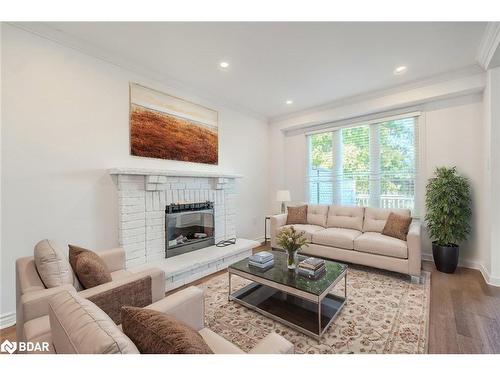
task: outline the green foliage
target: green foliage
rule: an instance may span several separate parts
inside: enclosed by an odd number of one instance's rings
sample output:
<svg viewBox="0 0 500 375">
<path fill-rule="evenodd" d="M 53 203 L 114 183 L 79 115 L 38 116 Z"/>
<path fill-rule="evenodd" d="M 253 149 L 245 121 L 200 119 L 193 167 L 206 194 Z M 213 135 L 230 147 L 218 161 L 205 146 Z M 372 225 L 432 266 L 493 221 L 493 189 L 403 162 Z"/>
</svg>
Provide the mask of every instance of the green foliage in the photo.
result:
<svg viewBox="0 0 500 375">
<path fill-rule="evenodd" d="M 332 151 L 332 137 L 331 133 L 322 133 L 313 135 L 311 138 L 311 158 L 313 168 L 332 169 L 332 159 L 331 155 Z"/>
<path fill-rule="evenodd" d="M 425 217 L 431 238 L 440 246 L 456 245 L 465 240 L 470 232 L 471 206 L 471 194 L 469 180 L 465 177 L 458 175 L 455 168 L 437 167 L 435 173 L 435 177 L 429 179 L 426 189 L 426 213 Z"/>
<path fill-rule="evenodd" d="M 277 235 L 277 243 L 285 250 L 290 253 L 300 250 L 304 246 L 308 246 L 306 238 L 303 231 L 296 231 L 294 227 L 290 226 L 291 227 L 286 227 L 280 230 Z"/>
<path fill-rule="evenodd" d="M 381 185 L 381 189 L 384 194 L 400 194 L 413 190 L 413 173 L 415 169 L 415 130 L 413 122 L 408 122 L 404 120 L 394 120 L 378 124 L 379 138 Z M 356 194 L 369 194 L 370 148 L 370 125 L 341 129 L 342 149 L 342 164 L 341 168 L 343 180 L 354 180 Z M 331 170 L 334 166 L 332 164 L 333 155 L 332 132 L 311 135 L 311 160 L 313 169 Z"/>
<path fill-rule="evenodd" d="M 369 163 L 369 126 L 361 126 L 357 127 L 342 129 L 343 157 L 343 171 L 344 179 L 354 179 L 356 192 L 359 194 L 367 194 L 369 191 L 369 181 L 368 174 L 370 166 Z"/>
</svg>

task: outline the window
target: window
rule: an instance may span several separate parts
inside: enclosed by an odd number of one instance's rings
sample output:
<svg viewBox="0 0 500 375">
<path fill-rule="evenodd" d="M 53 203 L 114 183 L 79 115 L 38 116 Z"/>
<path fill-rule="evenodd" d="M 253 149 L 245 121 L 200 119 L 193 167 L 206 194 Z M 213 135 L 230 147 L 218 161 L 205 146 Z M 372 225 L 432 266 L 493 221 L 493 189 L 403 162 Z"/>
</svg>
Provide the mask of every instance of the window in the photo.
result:
<svg viewBox="0 0 500 375">
<path fill-rule="evenodd" d="M 417 147 L 416 116 L 399 119 L 341 128 L 326 132 L 308 135 L 308 182 L 309 202 L 316 204 L 358 205 L 387 208 L 408 208 L 414 211 L 416 206 Z"/>
</svg>

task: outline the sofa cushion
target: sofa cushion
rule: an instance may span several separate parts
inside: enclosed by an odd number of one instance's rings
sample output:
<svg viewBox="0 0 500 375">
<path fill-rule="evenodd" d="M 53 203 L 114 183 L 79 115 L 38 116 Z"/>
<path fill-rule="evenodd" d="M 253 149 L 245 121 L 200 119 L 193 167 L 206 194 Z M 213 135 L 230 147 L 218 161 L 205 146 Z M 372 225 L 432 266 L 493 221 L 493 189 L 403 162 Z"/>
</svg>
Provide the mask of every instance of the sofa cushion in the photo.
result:
<svg viewBox="0 0 500 375">
<path fill-rule="evenodd" d="M 69 257 L 71 265 L 82 286 L 87 289 L 112 281 L 112 277 L 104 261 L 94 252 L 74 245 L 69 245 Z"/>
<path fill-rule="evenodd" d="M 380 233 L 372 232 L 367 232 L 362 234 L 354 240 L 354 250 L 369 253 L 386 256 L 405 259 L 408 258 L 407 242 L 392 237 L 386 236 Z"/>
<path fill-rule="evenodd" d="M 401 240 L 406 241 L 408 232 L 412 219 L 411 217 L 399 215 L 393 212 L 391 212 L 388 217 L 385 225 L 382 232 L 384 235 L 400 239 Z"/>
<path fill-rule="evenodd" d="M 307 242 L 311 243 L 313 233 L 317 232 L 317 231 L 325 229 L 324 227 L 315 225 L 305 224 L 297 224 L 293 226 L 297 232 L 302 232 L 306 238 Z M 293 225 L 286 225 L 282 227 L 279 229 L 283 228 L 292 226 Z"/>
<path fill-rule="evenodd" d="M 51 332 L 50 326 L 49 315 L 45 315 L 28 321 L 24 324 L 24 332 L 26 341 L 37 342 L 40 337 L 44 337 Z"/>
<path fill-rule="evenodd" d="M 333 227 L 340 228 L 353 229 L 358 231 L 362 231 L 364 211 L 364 207 L 352 206 L 339 206 L 331 205 L 328 210 L 327 227 Z"/>
<path fill-rule="evenodd" d="M 404 216 L 410 217 L 411 213 L 409 209 L 384 209 L 378 208 L 366 207 L 364 215 L 363 232 L 376 232 L 380 233 L 382 232 L 388 217 L 391 212 Z"/>
<path fill-rule="evenodd" d="M 327 215 L 328 211 L 328 206 L 326 205 L 308 205 L 307 218 L 307 223 L 312 225 L 316 225 L 324 227 L 326 226 Z"/>
<path fill-rule="evenodd" d="M 245 354 L 245 352 L 221 336 L 220 336 L 207 328 L 204 328 L 197 332 L 202 336 L 202 337 L 208 346 L 209 346 L 213 353 L 218 354 Z"/>
<path fill-rule="evenodd" d="M 48 343 L 48 352 L 42 348 L 42 350 L 30 351 L 24 351 L 18 350 L 18 353 L 27 354 L 47 354 L 55 352 L 52 343 L 51 329 L 48 314 L 28 321 L 24 324 L 24 338 L 27 342 L 38 343 L 43 344 Z"/>
<path fill-rule="evenodd" d="M 327 228 L 313 233 L 312 238 L 312 243 L 328 246 L 331 246 L 351 250 L 354 248 L 354 239 L 363 233 L 357 230 L 341 228 Z"/>
<path fill-rule="evenodd" d="M 288 207 L 287 219 L 286 224 L 307 224 L 307 212 L 308 206 L 306 205 L 302 205 L 304 206 L 294 207 Z"/>
<path fill-rule="evenodd" d="M 122 328 L 124 333 L 134 342 L 138 349 L 143 354 L 214 354 L 199 333 L 194 330 L 184 323 L 170 315 L 154 310 L 127 306 L 122 308 Z"/>
<path fill-rule="evenodd" d="M 53 344 L 57 353 L 70 354 L 139 354 L 139 352 L 134 344 L 103 311 L 90 301 L 80 296 L 75 292 L 64 291 L 58 294 L 49 301 L 49 314 Z"/>
<path fill-rule="evenodd" d="M 74 283 L 72 270 L 70 265 L 57 243 L 54 241 L 45 239 L 36 244 L 34 250 L 34 259 L 37 271 L 42 281 L 46 288 L 50 288 Z"/>
</svg>

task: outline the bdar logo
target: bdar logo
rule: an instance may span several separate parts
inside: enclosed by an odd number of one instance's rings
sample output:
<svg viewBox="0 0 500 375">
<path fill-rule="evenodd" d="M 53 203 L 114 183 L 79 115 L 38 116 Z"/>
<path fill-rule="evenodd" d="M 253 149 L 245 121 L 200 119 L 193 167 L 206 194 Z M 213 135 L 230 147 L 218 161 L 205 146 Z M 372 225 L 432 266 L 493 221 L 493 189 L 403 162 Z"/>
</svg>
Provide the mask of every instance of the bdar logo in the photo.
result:
<svg viewBox="0 0 500 375">
<path fill-rule="evenodd" d="M 0 346 L 1 353 L 2 352 L 7 352 L 10 354 L 14 353 L 16 351 L 17 347 L 17 343 L 15 342 L 10 342 L 9 340 L 5 340 Z"/>
</svg>

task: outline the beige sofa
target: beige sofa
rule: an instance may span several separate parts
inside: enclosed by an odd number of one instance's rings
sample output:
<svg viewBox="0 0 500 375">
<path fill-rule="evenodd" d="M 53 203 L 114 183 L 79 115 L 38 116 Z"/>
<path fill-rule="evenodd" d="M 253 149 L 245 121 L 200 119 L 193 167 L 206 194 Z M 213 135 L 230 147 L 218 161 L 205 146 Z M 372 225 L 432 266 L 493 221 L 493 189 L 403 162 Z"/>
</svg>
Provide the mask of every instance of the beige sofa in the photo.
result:
<svg viewBox="0 0 500 375">
<path fill-rule="evenodd" d="M 303 231 L 310 246 L 302 248 L 302 253 L 335 260 L 364 265 L 419 277 L 421 273 L 421 257 L 420 222 L 416 220 L 412 221 L 406 241 L 383 235 L 382 231 L 390 211 L 410 217 L 410 211 L 406 209 L 385 209 L 353 206 L 319 205 L 308 205 L 307 218 L 307 224 L 297 224 L 293 225 L 295 229 Z M 281 228 L 286 227 L 287 214 L 271 216 L 271 246 L 277 248 L 276 235 Z"/>
<path fill-rule="evenodd" d="M 134 344 L 108 316 L 94 304 L 72 291 L 64 291 L 51 298 L 49 305 L 49 315 L 51 330 L 51 351 L 60 354 L 139 354 L 138 350 Z M 204 293 L 202 289 L 192 286 L 162 299 L 145 307 L 171 315 L 180 320 L 198 332 L 215 354 L 244 354 L 243 351 L 225 339 L 204 326 Z M 282 337 L 273 332 L 260 341 L 249 353 L 256 354 L 270 354 L 293 353 L 294 348 L 292 344 Z"/>
<path fill-rule="evenodd" d="M 16 325 L 17 341 L 45 342 L 50 333 L 50 327 L 48 315 L 50 298 L 63 291 L 74 291 L 84 298 L 92 300 L 102 307 L 107 313 L 113 315 L 111 310 L 115 312 L 119 311 L 120 306 L 125 304 L 137 306 L 138 302 L 144 301 L 144 294 L 151 300 L 148 304 L 162 299 L 165 294 L 165 278 L 164 271 L 154 268 L 135 273 L 125 270 L 125 253 L 123 249 L 117 248 L 97 253 L 106 264 L 111 273 L 112 281 L 83 291 L 75 275 L 73 275 L 73 283 L 50 288 L 46 288 L 39 275 L 36 268 L 34 257 L 24 257 L 16 260 L 16 298 L 17 302 L 16 317 Z M 133 293 L 142 288 L 148 288 L 147 293 Z M 51 246 L 58 246 L 54 241 L 50 241 Z"/>
</svg>

